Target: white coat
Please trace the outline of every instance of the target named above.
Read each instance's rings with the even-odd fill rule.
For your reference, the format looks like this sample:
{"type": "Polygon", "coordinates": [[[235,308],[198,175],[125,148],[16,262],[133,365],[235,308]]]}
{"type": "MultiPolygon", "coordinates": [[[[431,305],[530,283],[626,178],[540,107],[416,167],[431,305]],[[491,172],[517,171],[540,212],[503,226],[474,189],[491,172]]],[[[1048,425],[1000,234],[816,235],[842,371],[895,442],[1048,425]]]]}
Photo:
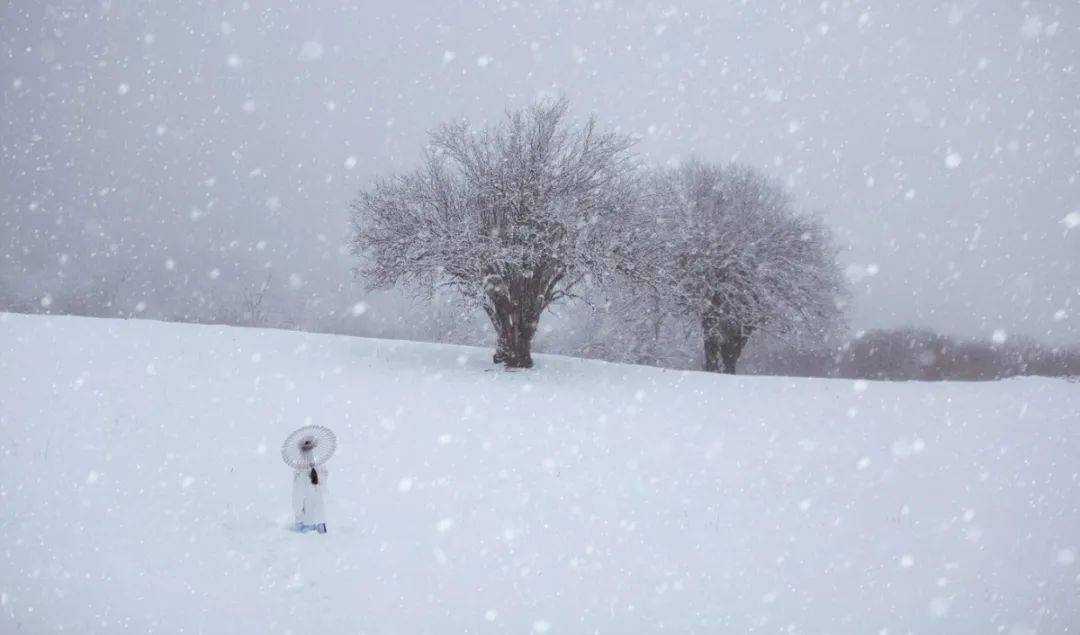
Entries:
{"type": "Polygon", "coordinates": [[[310,476],[312,468],[308,467],[295,470],[293,492],[293,505],[297,523],[308,525],[317,525],[326,523],[324,500],[328,472],[325,466],[315,467],[318,484],[312,484],[310,476]]]}

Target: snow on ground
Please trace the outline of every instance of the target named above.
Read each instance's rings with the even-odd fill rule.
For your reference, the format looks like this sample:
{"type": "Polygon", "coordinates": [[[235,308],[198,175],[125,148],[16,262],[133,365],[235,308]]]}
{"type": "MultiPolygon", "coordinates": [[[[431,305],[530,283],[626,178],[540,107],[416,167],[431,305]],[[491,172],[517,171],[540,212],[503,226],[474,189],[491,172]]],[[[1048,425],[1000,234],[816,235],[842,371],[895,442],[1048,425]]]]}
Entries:
{"type": "Polygon", "coordinates": [[[0,632],[371,633],[718,633],[722,632],[899,633],[1074,632],[1080,621],[1080,384],[1031,377],[992,383],[887,383],[759,377],[725,377],[543,356],[529,373],[493,370],[487,350],[268,330],[0,314],[0,424],[8,441],[0,451],[0,632]],[[331,426],[339,435],[339,454],[330,462],[330,534],[289,533],[291,473],[278,456],[283,436],[305,422],[331,426]]]}

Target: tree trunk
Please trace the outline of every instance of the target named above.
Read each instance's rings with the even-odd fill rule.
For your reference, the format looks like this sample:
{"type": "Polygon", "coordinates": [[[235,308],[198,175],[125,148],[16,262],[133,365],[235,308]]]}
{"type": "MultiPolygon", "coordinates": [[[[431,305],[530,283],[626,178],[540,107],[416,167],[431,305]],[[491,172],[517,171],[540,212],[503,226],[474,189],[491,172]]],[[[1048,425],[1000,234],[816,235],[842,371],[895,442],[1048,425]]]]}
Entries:
{"type": "Polygon", "coordinates": [[[704,370],[710,372],[721,372],[725,374],[736,374],[736,363],[751,333],[751,329],[741,327],[714,316],[706,316],[701,319],[704,336],[704,370]]]}
{"type": "Polygon", "coordinates": [[[719,372],[719,354],[721,345],[719,336],[706,334],[704,338],[704,353],[705,357],[704,364],[704,370],[708,372],[719,372]]]}
{"type": "Polygon", "coordinates": [[[512,300],[507,294],[500,289],[489,291],[490,306],[486,310],[497,335],[497,344],[493,362],[497,364],[504,364],[509,368],[530,368],[534,365],[531,356],[531,343],[536,330],[537,320],[530,308],[512,300]]]}
{"type": "Polygon", "coordinates": [[[504,364],[509,368],[530,368],[534,365],[531,356],[531,341],[535,332],[535,325],[522,318],[521,314],[495,312],[494,316],[489,314],[497,334],[497,345],[493,360],[497,364],[504,364]]]}
{"type": "MultiPolygon", "coordinates": [[[[509,328],[508,332],[501,338],[502,343],[502,362],[509,368],[533,368],[533,361],[531,357],[531,342],[533,334],[533,329],[525,328],[520,328],[515,324],[509,328]]],[[[500,356],[497,351],[496,357],[500,356]]]]}
{"type": "Polygon", "coordinates": [[[723,372],[727,374],[736,374],[736,363],[748,339],[747,335],[737,334],[733,334],[724,337],[723,341],[720,345],[720,353],[724,368],[723,372]]]}

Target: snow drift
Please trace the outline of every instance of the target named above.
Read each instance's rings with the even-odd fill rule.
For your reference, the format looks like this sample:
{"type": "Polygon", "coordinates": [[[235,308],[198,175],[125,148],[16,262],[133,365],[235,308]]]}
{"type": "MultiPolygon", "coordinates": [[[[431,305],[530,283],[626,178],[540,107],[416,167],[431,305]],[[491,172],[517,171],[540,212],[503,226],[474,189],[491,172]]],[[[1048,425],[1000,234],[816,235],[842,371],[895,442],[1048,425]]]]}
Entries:
{"type": "Polygon", "coordinates": [[[706,375],[538,355],[533,372],[493,370],[487,350],[255,329],[4,314],[0,316],[0,426],[8,439],[0,454],[0,632],[408,633],[855,632],[1064,632],[1080,623],[1080,384],[1027,377],[994,383],[886,383],[706,375]],[[305,422],[328,425],[339,435],[339,453],[330,463],[329,535],[289,533],[290,473],[277,452],[285,435],[305,422]]]}

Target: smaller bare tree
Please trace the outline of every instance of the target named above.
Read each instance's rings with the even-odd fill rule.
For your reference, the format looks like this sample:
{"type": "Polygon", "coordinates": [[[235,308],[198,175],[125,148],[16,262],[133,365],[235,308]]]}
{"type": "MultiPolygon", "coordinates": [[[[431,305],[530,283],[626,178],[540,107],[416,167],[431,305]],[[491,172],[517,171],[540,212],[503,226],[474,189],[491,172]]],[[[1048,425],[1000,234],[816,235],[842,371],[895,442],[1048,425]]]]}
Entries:
{"type": "Polygon", "coordinates": [[[645,236],[646,247],[636,250],[638,287],[647,295],[659,296],[678,313],[700,325],[704,347],[704,370],[735,373],[737,360],[751,335],[760,331],[781,335],[838,317],[838,297],[843,291],[843,280],[835,259],[836,254],[828,229],[814,217],[793,213],[788,195],[781,187],[751,168],[742,165],[714,166],[692,161],[681,167],[657,172],[650,191],[653,231],[645,236]]]}
{"type": "Polygon", "coordinates": [[[240,292],[239,305],[239,318],[244,325],[251,326],[262,326],[266,324],[267,316],[264,304],[272,279],[272,271],[268,270],[262,281],[245,286],[240,292]]]}

